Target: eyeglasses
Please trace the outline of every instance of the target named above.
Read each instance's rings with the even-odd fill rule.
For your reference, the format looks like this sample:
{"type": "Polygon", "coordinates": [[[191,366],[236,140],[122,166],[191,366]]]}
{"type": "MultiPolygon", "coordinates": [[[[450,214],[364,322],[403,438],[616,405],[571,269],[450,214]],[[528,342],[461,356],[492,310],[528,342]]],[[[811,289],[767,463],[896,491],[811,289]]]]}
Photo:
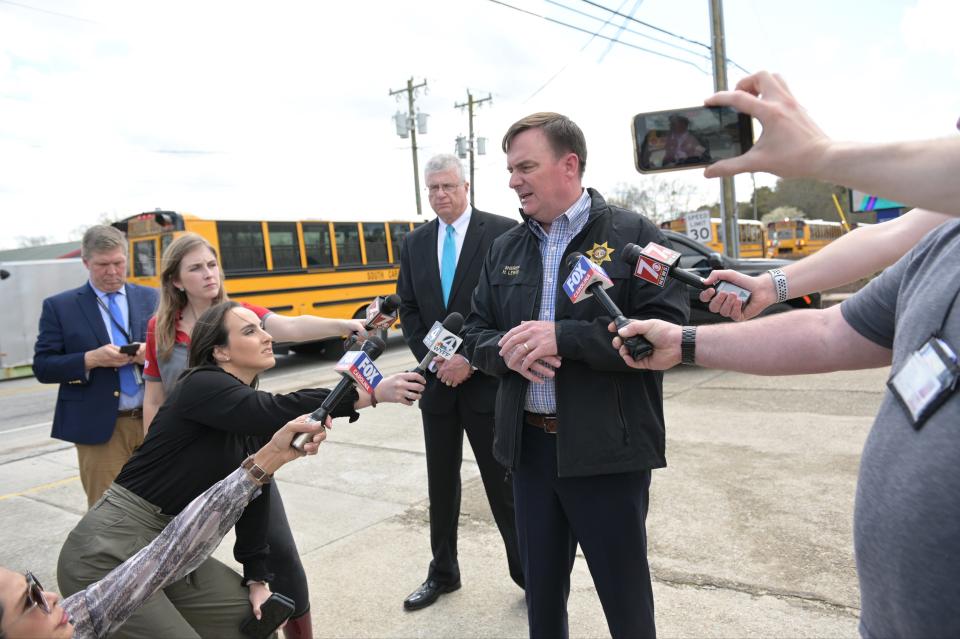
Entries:
{"type": "Polygon", "coordinates": [[[455,184],[451,184],[429,185],[427,188],[428,193],[431,195],[437,195],[441,191],[446,194],[450,194],[463,184],[462,182],[455,184]]]}
{"type": "Polygon", "coordinates": [[[46,597],[42,586],[36,578],[31,572],[26,572],[24,576],[26,580],[27,589],[26,594],[26,605],[22,613],[12,622],[8,628],[12,626],[21,620],[35,608],[39,608],[44,614],[51,614],[52,608],[46,597]]]}

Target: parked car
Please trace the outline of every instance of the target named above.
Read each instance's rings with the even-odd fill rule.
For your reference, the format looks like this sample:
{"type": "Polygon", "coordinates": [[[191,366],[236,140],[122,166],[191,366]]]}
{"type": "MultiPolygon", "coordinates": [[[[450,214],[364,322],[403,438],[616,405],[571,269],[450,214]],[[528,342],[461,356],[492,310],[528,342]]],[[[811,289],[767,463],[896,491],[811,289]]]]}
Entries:
{"type": "MultiPolygon", "coordinates": [[[[790,260],[749,258],[734,259],[713,251],[703,244],[680,233],[664,229],[662,231],[672,243],[673,249],[681,253],[678,264],[682,268],[689,270],[704,278],[712,271],[720,269],[732,269],[748,275],[756,275],[775,268],[780,268],[792,263],[790,260]]],[[[688,286],[691,306],[690,323],[694,325],[721,322],[730,320],[709,310],[708,305],[700,301],[698,289],[688,286]]],[[[789,300],[785,302],[771,305],[761,315],[765,315],[797,309],[821,308],[821,296],[819,292],[809,295],[789,300]]]]}

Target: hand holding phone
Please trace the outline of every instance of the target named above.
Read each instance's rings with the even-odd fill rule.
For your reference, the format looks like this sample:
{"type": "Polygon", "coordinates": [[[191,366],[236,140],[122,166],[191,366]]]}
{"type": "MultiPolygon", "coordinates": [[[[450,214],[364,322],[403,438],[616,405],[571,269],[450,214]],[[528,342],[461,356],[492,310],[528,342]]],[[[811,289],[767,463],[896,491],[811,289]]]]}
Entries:
{"type": "Polygon", "coordinates": [[[125,345],[119,346],[120,352],[126,355],[131,356],[136,356],[138,352],[140,347],[140,343],[131,343],[125,345]]]}
{"type": "Polygon", "coordinates": [[[258,620],[252,613],[240,626],[241,633],[252,639],[265,639],[278,629],[285,621],[291,617],[295,609],[295,604],[293,600],[278,593],[273,593],[260,607],[262,617],[258,620]]]}
{"type": "Polygon", "coordinates": [[[752,118],[748,115],[740,113],[729,107],[700,107],[642,113],[635,115],[632,124],[636,169],[642,173],[658,172],[703,167],[717,161],[741,155],[751,148],[753,143],[752,118]]]}

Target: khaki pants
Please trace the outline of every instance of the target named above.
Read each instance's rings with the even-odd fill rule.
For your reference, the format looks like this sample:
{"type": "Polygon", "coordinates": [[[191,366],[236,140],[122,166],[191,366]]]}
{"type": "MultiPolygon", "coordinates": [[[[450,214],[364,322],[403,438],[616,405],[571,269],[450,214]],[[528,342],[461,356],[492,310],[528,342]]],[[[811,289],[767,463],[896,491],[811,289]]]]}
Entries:
{"type": "MultiPolygon", "coordinates": [[[[239,628],[242,621],[252,614],[247,588],[241,585],[241,576],[221,562],[211,558],[202,563],[195,571],[152,595],[127,620],[117,631],[108,635],[110,639],[207,639],[221,639],[242,638],[239,628]]],[[[158,508],[115,483],[84,517],[69,535],[61,551],[57,568],[57,579],[61,593],[65,596],[76,593],[102,578],[154,539],[172,518],[161,513],[158,508]]],[[[116,597],[123,597],[124,593],[112,593],[116,597]]]]}
{"type": "Polygon", "coordinates": [[[76,444],[81,481],[88,500],[88,508],[93,506],[118,475],[121,469],[137,447],[141,445],[144,437],[142,417],[118,417],[111,439],[103,444],[92,445],[76,444]]]}

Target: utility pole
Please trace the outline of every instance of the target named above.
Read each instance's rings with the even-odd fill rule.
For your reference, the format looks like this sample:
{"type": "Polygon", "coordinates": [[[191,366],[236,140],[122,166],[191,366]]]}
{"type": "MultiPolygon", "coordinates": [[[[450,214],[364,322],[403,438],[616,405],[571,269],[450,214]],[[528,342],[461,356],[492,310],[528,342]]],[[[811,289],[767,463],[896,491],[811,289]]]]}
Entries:
{"type": "MultiPolygon", "coordinates": [[[[455,104],[455,108],[460,108],[467,107],[468,111],[469,131],[468,149],[469,159],[470,206],[474,208],[475,186],[474,180],[475,166],[475,142],[473,122],[474,116],[474,106],[479,105],[485,102],[492,101],[492,96],[488,94],[486,98],[475,100],[471,92],[467,90],[467,103],[455,104]]],[[[480,153],[483,154],[484,150],[480,148],[480,153]]]]}
{"type": "MultiPolygon", "coordinates": [[[[417,215],[422,215],[422,211],[419,178],[416,136],[418,126],[420,126],[421,132],[426,133],[426,118],[425,113],[420,123],[420,115],[414,111],[415,90],[426,86],[426,79],[417,85],[413,85],[413,76],[407,82],[406,88],[395,90],[390,90],[389,95],[394,96],[406,91],[408,99],[408,113],[404,119],[411,138],[413,165],[417,215]]],[[[408,137],[401,132],[401,118],[402,114],[398,112],[396,118],[398,135],[404,138],[408,137]]]]}
{"type": "MultiPolygon", "coordinates": [[[[726,61],[722,4],[722,0],[708,0],[710,12],[712,41],[712,55],[714,82],[714,91],[722,91],[727,89],[726,61]]],[[[722,181],[721,198],[720,203],[721,207],[722,225],[724,232],[724,244],[727,255],[733,258],[739,258],[739,234],[737,210],[733,177],[723,177],[722,181]]]]}

